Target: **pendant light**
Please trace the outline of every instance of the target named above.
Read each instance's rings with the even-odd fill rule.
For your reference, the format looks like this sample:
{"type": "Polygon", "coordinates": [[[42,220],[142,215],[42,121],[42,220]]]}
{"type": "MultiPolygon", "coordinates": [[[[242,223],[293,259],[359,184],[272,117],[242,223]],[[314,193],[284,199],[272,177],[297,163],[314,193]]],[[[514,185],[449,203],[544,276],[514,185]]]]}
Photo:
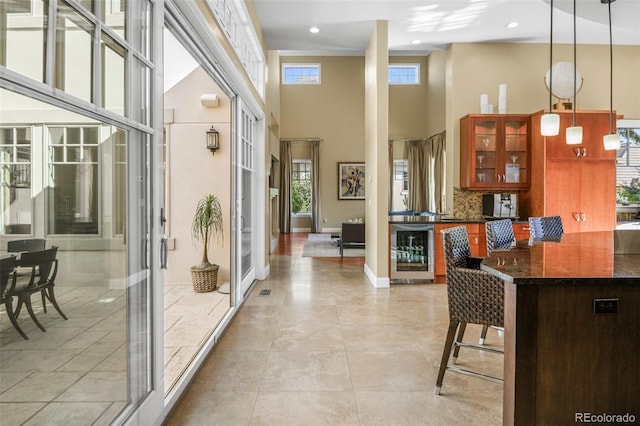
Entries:
{"type": "Polygon", "coordinates": [[[583,128],[576,125],[577,93],[577,77],[576,32],[576,0],[573,0],[573,57],[574,55],[573,64],[573,85],[574,89],[572,111],[573,109],[573,119],[572,126],[566,128],[566,144],[582,144],[583,128]]]}
{"type": "Polygon", "coordinates": [[[612,34],[611,11],[611,4],[616,0],[601,0],[601,4],[608,4],[609,30],[610,67],[610,126],[609,133],[603,137],[604,150],[616,150],[620,148],[620,137],[613,129],[613,89],[613,64],[612,41],[612,34]]]}
{"type": "Polygon", "coordinates": [[[552,70],[553,48],[553,0],[551,0],[550,5],[551,9],[550,14],[550,42],[549,53],[550,57],[549,80],[548,91],[549,89],[549,111],[541,116],[541,134],[544,136],[554,136],[559,134],[560,122],[559,114],[552,113],[552,100],[553,74],[552,70]]]}

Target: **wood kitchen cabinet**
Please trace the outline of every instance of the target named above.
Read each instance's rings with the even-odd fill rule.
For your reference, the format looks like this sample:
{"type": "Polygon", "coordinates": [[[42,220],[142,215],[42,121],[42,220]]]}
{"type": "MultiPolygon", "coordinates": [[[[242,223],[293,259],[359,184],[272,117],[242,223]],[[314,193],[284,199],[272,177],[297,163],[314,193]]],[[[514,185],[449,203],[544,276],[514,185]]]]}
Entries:
{"type": "Polygon", "coordinates": [[[442,283],[446,282],[446,273],[442,237],[440,231],[443,229],[460,226],[466,226],[472,256],[479,257],[486,257],[486,236],[484,223],[465,223],[453,222],[451,223],[445,223],[435,224],[434,231],[434,257],[435,275],[434,282],[438,283],[442,283]]]}
{"type": "Polygon", "coordinates": [[[514,236],[516,241],[525,240],[529,238],[530,236],[530,230],[528,222],[514,222],[513,224],[513,228],[514,236]]]}
{"type": "Polygon", "coordinates": [[[602,137],[609,133],[609,111],[580,111],[576,113],[576,123],[583,127],[583,143],[579,145],[567,145],[565,141],[565,129],[573,124],[572,111],[559,111],[561,127],[559,135],[551,137],[541,137],[539,127],[541,112],[532,115],[531,126],[532,133],[531,168],[532,183],[530,190],[520,194],[520,214],[528,216],[545,216],[558,215],[562,217],[564,231],[568,233],[575,232],[610,230],[616,226],[616,205],[615,201],[616,173],[616,151],[607,151],[603,149],[602,137]]]}
{"type": "Polygon", "coordinates": [[[508,114],[471,114],[460,118],[460,185],[462,189],[479,190],[516,190],[529,188],[531,183],[530,172],[530,150],[531,146],[530,131],[531,123],[529,114],[516,115],[508,114]]]}

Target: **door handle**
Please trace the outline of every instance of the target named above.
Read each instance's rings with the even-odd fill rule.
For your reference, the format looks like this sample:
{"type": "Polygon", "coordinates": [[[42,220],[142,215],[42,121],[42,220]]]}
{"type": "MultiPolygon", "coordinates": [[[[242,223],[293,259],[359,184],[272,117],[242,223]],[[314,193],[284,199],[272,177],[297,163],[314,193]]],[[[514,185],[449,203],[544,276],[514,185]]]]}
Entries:
{"type": "Polygon", "coordinates": [[[168,242],[167,238],[163,236],[161,239],[160,244],[160,265],[161,269],[168,269],[167,263],[168,257],[168,242]]]}

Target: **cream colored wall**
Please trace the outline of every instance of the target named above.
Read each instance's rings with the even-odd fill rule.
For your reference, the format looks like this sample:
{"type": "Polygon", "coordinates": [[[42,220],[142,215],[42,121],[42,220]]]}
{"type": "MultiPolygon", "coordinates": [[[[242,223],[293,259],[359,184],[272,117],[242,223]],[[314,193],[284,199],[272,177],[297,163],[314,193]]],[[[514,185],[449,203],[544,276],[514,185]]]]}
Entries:
{"type": "MultiPolygon", "coordinates": [[[[480,94],[489,94],[489,101],[497,109],[498,84],[507,83],[507,113],[530,113],[548,108],[548,92],[544,85],[543,79],[549,67],[549,45],[541,44],[475,43],[452,45],[447,52],[446,84],[447,176],[448,185],[447,198],[448,206],[452,205],[453,187],[459,187],[459,119],[467,113],[480,113],[480,94]]],[[[577,50],[577,66],[584,79],[583,87],[577,97],[578,109],[597,110],[609,110],[609,45],[580,45],[577,50]]],[[[640,118],[640,46],[614,46],[614,110],[628,118],[640,118]]],[[[566,61],[573,62],[573,45],[555,45],[553,62],[566,61]]]]}
{"type": "Polygon", "coordinates": [[[388,93],[389,99],[389,139],[393,140],[402,139],[421,139],[431,136],[428,132],[428,122],[426,118],[429,114],[429,106],[428,79],[427,75],[428,71],[428,57],[424,56],[418,57],[406,57],[389,57],[389,63],[418,63],[420,66],[420,85],[389,85],[388,93]]]}
{"type": "Polygon", "coordinates": [[[432,51],[427,58],[426,93],[427,105],[426,109],[427,113],[425,118],[426,122],[426,132],[428,136],[432,136],[441,132],[446,129],[446,120],[445,116],[446,112],[445,106],[446,86],[446,68],[447,54],[443,51],[432,51]]]}
{"type": "Polygon", "coordinates": [[[388,23],[384,21],[376,21],[365,55],[365,142],[366,172],[366,212],[365,216],[366,232],[366,248],[365,271],[374,286],[389,286],[388,253],[388,177],[389,173],[388,162],[389,109],[389,89],[387,81],[388,59],[388,23]]]}
{"type": "Polygon", "coordinates": [[[321,159],[322,217],[328,219],[323,225],[323,229],[340,229],[341,223],[356,217],[365,217],[364,200],[338,200],[337,162],[364,162],[364,57],[281,57],[281,63],[320,63],[322,71],[322,84],[305,86],[282,85],[280,89],[281,101],[281,121],[280,132],[281,138],[294,138],[317,137],[321,138],[320,155],[321,159]]]}
{"type": "Polygon", "coordinates": [[[197,202],[207,194],[212,193],[220,199],[224,215],[224,242],[212,241],[209,250],[209,261],[220,265],[218,279],[219,283],[229,280],[230,274],[231,233],[230,229],[231,219],[231,108],[230,101],[219,88],[201,68],[198,68],[168,91],[165,95],[165,110],[173,109],[173,122],[166,123],[168,143],[168,208],[166,214],[171,239],[175,240],[175,249],[169,251],[168,262],[168,269],[165,273],[165,283],[190,285],[191,280],[189,267],[199,263],[202,256],[202,244],[194,245],[191,238],[191,223],[197,202]],[[205,147],[205,133],[212,126],[220,133],[220,148],[213,156],[205,147]],[[216,108],[204,108],[200,102],[200,96],[204,93],[217,93],[221,105],[216,108]]]}

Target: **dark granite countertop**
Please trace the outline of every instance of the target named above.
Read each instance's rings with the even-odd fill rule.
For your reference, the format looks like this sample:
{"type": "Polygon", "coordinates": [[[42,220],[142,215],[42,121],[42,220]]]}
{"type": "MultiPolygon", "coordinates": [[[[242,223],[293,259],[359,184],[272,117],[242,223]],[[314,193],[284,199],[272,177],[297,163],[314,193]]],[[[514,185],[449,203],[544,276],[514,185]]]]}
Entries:
{"type": "MultiPolygon", "coordinates": [[[[491,220],[483,217],[474,217],[458,218],[447,216],[422,216],[416,215],[414,216],[389,216],[388,220],[389,224],[413,224],[411,223],[419,224],[432,223],[436,224],[441,223],[445,224],[452,223],[479,223],[483,224],[489,220],[491,220]]],[[[514,223],[526,223],[526,220],[515,220],[514,223]]]]}
{"type": "Polygon", "coordinates": [[[538,241],[531,244],[527,241],[519,241],[513,249],[506,251],[495,251],[483,260],[481,265],[482,269],[507,281],[519,285],[576,284],[601,284],[614,280],[618,283],[640,285],[640,254],[614,254],[614,232],[610,231],[563,234],[560,241],[538,241]]]}

